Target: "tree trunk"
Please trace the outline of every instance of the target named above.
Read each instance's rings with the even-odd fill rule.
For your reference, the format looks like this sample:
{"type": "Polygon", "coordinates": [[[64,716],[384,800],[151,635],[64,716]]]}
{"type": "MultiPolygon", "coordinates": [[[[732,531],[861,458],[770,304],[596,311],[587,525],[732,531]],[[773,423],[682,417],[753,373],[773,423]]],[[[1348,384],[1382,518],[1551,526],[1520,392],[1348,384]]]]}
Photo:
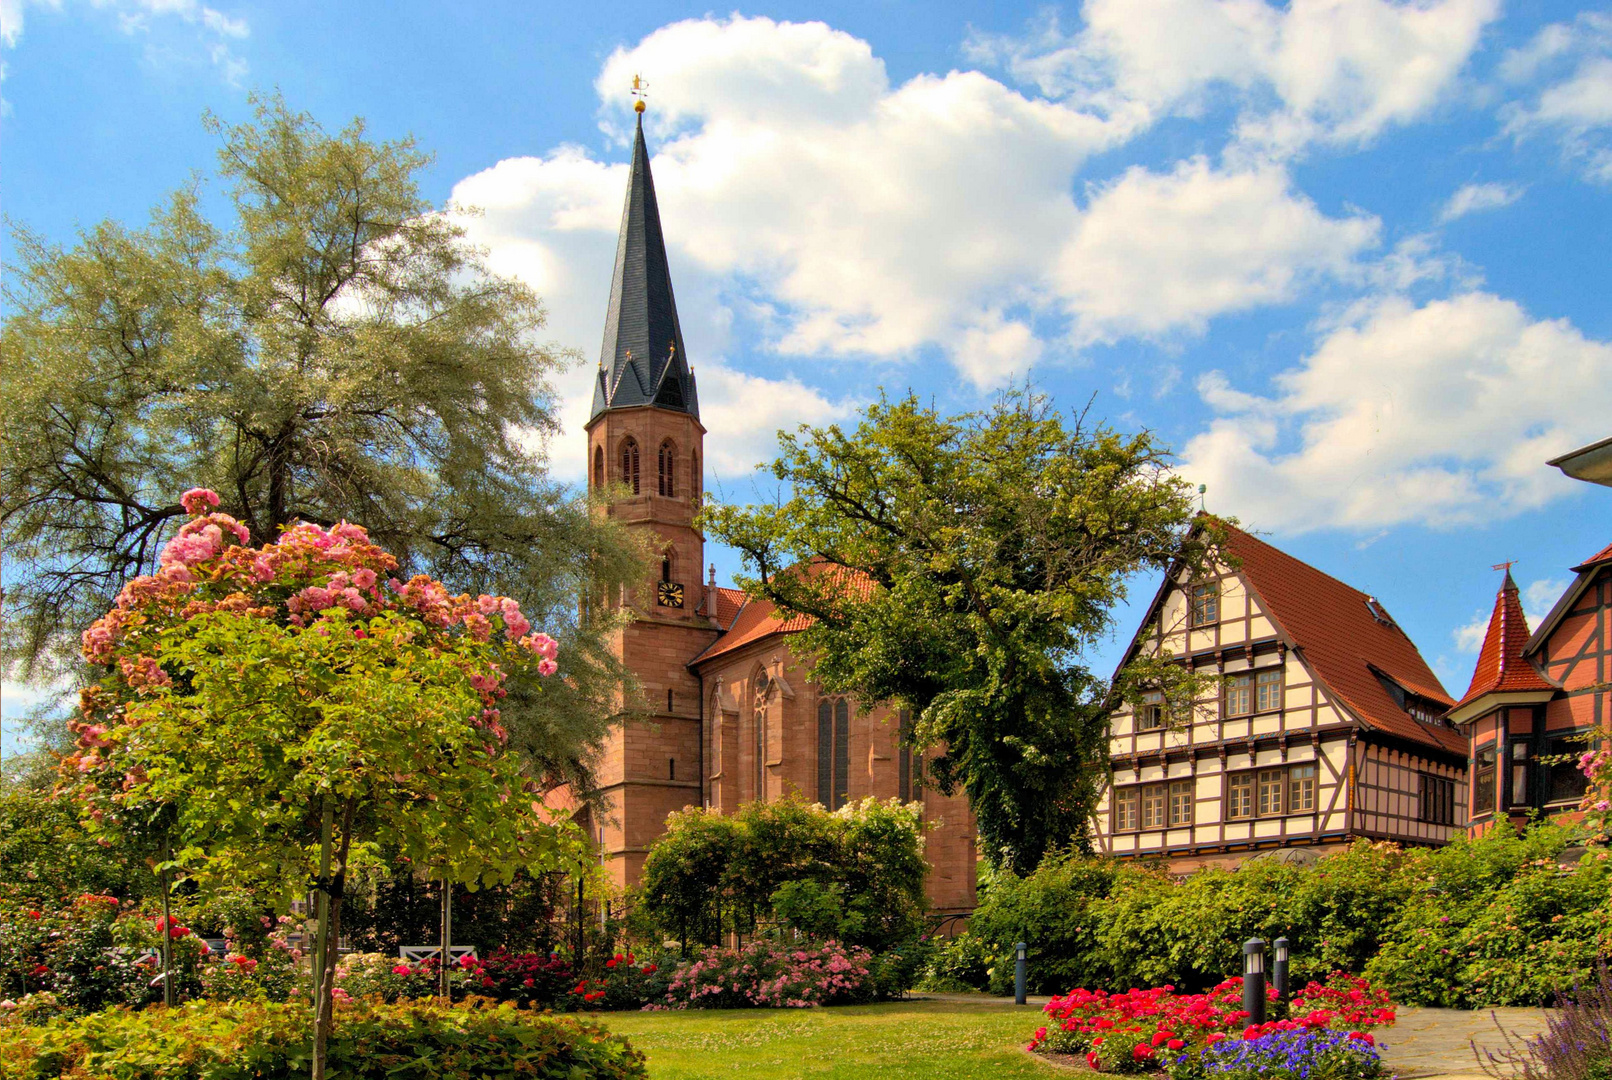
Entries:
{"type": "MultiPolygon", "coordinates": [[[[173,934],[170,901],[171,890],[169,869],[165,866],[161,872],[161,901],[163,928],[163,935],[161,944],[163,971],[163,999],[165,1007],[172,1008],[177,1004],[176,995],[173,979],[173,963],[172,946],[173,934]]],[[[169,840],[164,836],[162,857],[165,864],[171,858],[169,840]]]]}
{"type": "MultiPolygon", "coordinates": [[[[324,1080],[328,1039],[333,1023],[333,1001],[336,964],[336,943],[339,937],[345,878],[351,839],[351,825],[355,807],[350,798],[344,805],[339,849],[336,857],[334,874],[329,881],[326,918],[321,920],[318,947],[316,1017],[312,1074],[313,1080],[324,1080]]],[[[322,844],[322,863],[329,846],[322,844]]]]}
{"type": "Polygon", "coordinates": [[[451,882],[445,877],[442,881],[442,897],[440,939],[439,982],[439,996],[444,1004],[451,1003],[450,966],[452,938],[452,911],[451,882]]]}
{"type": "Polygon", "coordinates": [[[330,874],[333,819],[333,809],[327,799],[322,810],[319,865],[316,890],[314,897],[315,937],[310,976],[310,1002],[317,1011],[319,1005],[321,976],[324,966],[324,954],[329,916],[329,905],[328,886],[330,874]]]}

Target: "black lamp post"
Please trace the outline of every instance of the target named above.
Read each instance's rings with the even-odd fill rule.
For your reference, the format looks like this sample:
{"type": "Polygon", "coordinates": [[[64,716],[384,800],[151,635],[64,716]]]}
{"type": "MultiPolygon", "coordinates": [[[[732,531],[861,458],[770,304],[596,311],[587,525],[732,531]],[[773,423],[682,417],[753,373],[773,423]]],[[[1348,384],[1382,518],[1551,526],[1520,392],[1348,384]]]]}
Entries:
{"type": "Polygon", "coordinates": [[[1249,1014],[1247,1022],[1250,1026],[1264,1023],[1266,1016],[1265,954],[1265,943],[1263,939],[1255,938],[1247,941],[1243,947],[1244,960],[1243,983],[1243,1010],[1249,1014]]]}
{"type": "Polygon", "coordinates": [[[1015,1005],[1027,1005],[1027,946],[1025,942],[1021,941],[1016,944],[1015,977],[1015,1005]]]}
{"type": "Polygon", "coordinates": [[[1273,981],[1278,1000],[1285,1004],[1290,990],[1289,975],[1289,940],[1284,937],[1277,937],[1273,943],[1274,950],[1273,965],[1273,981]]]}

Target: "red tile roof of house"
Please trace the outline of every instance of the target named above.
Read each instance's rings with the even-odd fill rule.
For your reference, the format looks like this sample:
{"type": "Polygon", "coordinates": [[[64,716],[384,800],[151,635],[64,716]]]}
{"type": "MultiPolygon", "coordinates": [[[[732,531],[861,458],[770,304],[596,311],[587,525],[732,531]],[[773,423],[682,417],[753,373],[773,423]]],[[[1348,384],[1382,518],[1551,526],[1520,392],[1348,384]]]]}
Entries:
{"type": "Polygon", "coordinates": [[[1588,568],[1603,563],[1612,562],[1612,545],[1609,545],[1597,554],[1577,566],[1570,568],[1575,572],[1581,572],[1588,568]]]}
{"type": "Polygon", "coordinates": [[[1515,582],[1507,570],[1495,604],[1469,688],[1457,706],[1459,708],[1487,694],[1523,691],[1553,690],[1557,688],[1540,674],[1523,656],[1530,633],[1515,582]]]}
{"type": "Polygon", "coordinates": [[[1465,755],[1467,739],[1452,728],[1420,721],[1402,709],[1375,673],[1379,672],[1411,692],[1448,707],[1454,703],[1411,640],[1373,598],[1237,528],[1217,523],[1226,532],[1227,546],[1266,611],[1317,676],[1365,726],[1416,742],[1465,755]]]}

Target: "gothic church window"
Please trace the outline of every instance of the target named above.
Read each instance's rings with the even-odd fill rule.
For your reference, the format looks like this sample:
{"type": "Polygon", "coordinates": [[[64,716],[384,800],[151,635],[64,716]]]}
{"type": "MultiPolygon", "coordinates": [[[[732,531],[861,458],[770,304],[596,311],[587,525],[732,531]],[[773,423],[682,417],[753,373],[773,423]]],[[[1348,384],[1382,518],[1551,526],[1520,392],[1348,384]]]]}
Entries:
{"type": "Polygon", "coordinates": [[[674,485],[675,449],[671,441],[667,440],[660,445],[658,456],[658,492],[661,496],[670,497],[675,497],[674,485]]]}
{"type": "Polygon", "coordinates": [[[821,699],[818,706],[817,798],[829,810],[836,810],[845,804],[848,794],[849,754],[849,703],[845,698],[821,699]]]}
{"type": "Polygon", "coordinates": [[[754,728],[756,765],[755,774],[755,801],[766,801],[765,781],[768,748],[767,743],[767,702],[770,685],[766,672],[758,671],[752,680],[754,687],[752,716],[754,728]]]}
{"type": "Polygon", "coordinates": [[[640,455],[638,443],[630,436],[621,443],[621,482],[630,489],[631,494],[636,495],[640,494],[640,455]]]}
{"type": "Polygon", "coordinates": [[[595,447],[593,470],[593,483],[596,490],[604,489],[605,483],[605,469],[603,447],[595,447]]]}
{"type": "Polygon", "coordinates": [[[913,787],[912,783],[914,758],[910,743],[912,727],[911,714],[907,709],[900,709],[898,713],[898,741],[897,750],[898,772],[898,797],[903,804],[912,801],[913,787]]]}
{"type": "Polygon", "coordinates": [[[697,503],[700,497],[702,477],[699,461],[698,452],[691,453],[690,495],[697,503]]]}

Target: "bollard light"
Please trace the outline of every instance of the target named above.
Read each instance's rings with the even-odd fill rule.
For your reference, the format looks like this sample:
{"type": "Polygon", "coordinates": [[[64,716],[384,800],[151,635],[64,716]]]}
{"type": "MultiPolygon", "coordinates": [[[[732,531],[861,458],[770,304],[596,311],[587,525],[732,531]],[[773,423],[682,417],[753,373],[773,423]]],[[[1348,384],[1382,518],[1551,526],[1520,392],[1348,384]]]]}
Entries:
{"type": "Polygon", "coordinates": [[[1247,1024],[1251,1026],[1264,1023],[1266,1015],[1265,956],[1265,941],[1255,938],[1247,941],[1243,947],[1244,960],[1243,983],[1243,1010],[1248,1013],[1247,1024]]]}
{"type": "Polygon", "coordinates": [[[1273,943],[1274,952],[1273,961],[1273,983],[1278,1001],[1286,1003],[1290,987],[1289,978],[1289,940],[1284,937],[1277,937],[1273,943]]]}
{"type": "Polygon", "coordinates": [[[1016,956],[1015,967],[1015,1005],[1027,1005],[1027,946],[1025,942],[1021,941],[1015,945],[1016,956]]]}

